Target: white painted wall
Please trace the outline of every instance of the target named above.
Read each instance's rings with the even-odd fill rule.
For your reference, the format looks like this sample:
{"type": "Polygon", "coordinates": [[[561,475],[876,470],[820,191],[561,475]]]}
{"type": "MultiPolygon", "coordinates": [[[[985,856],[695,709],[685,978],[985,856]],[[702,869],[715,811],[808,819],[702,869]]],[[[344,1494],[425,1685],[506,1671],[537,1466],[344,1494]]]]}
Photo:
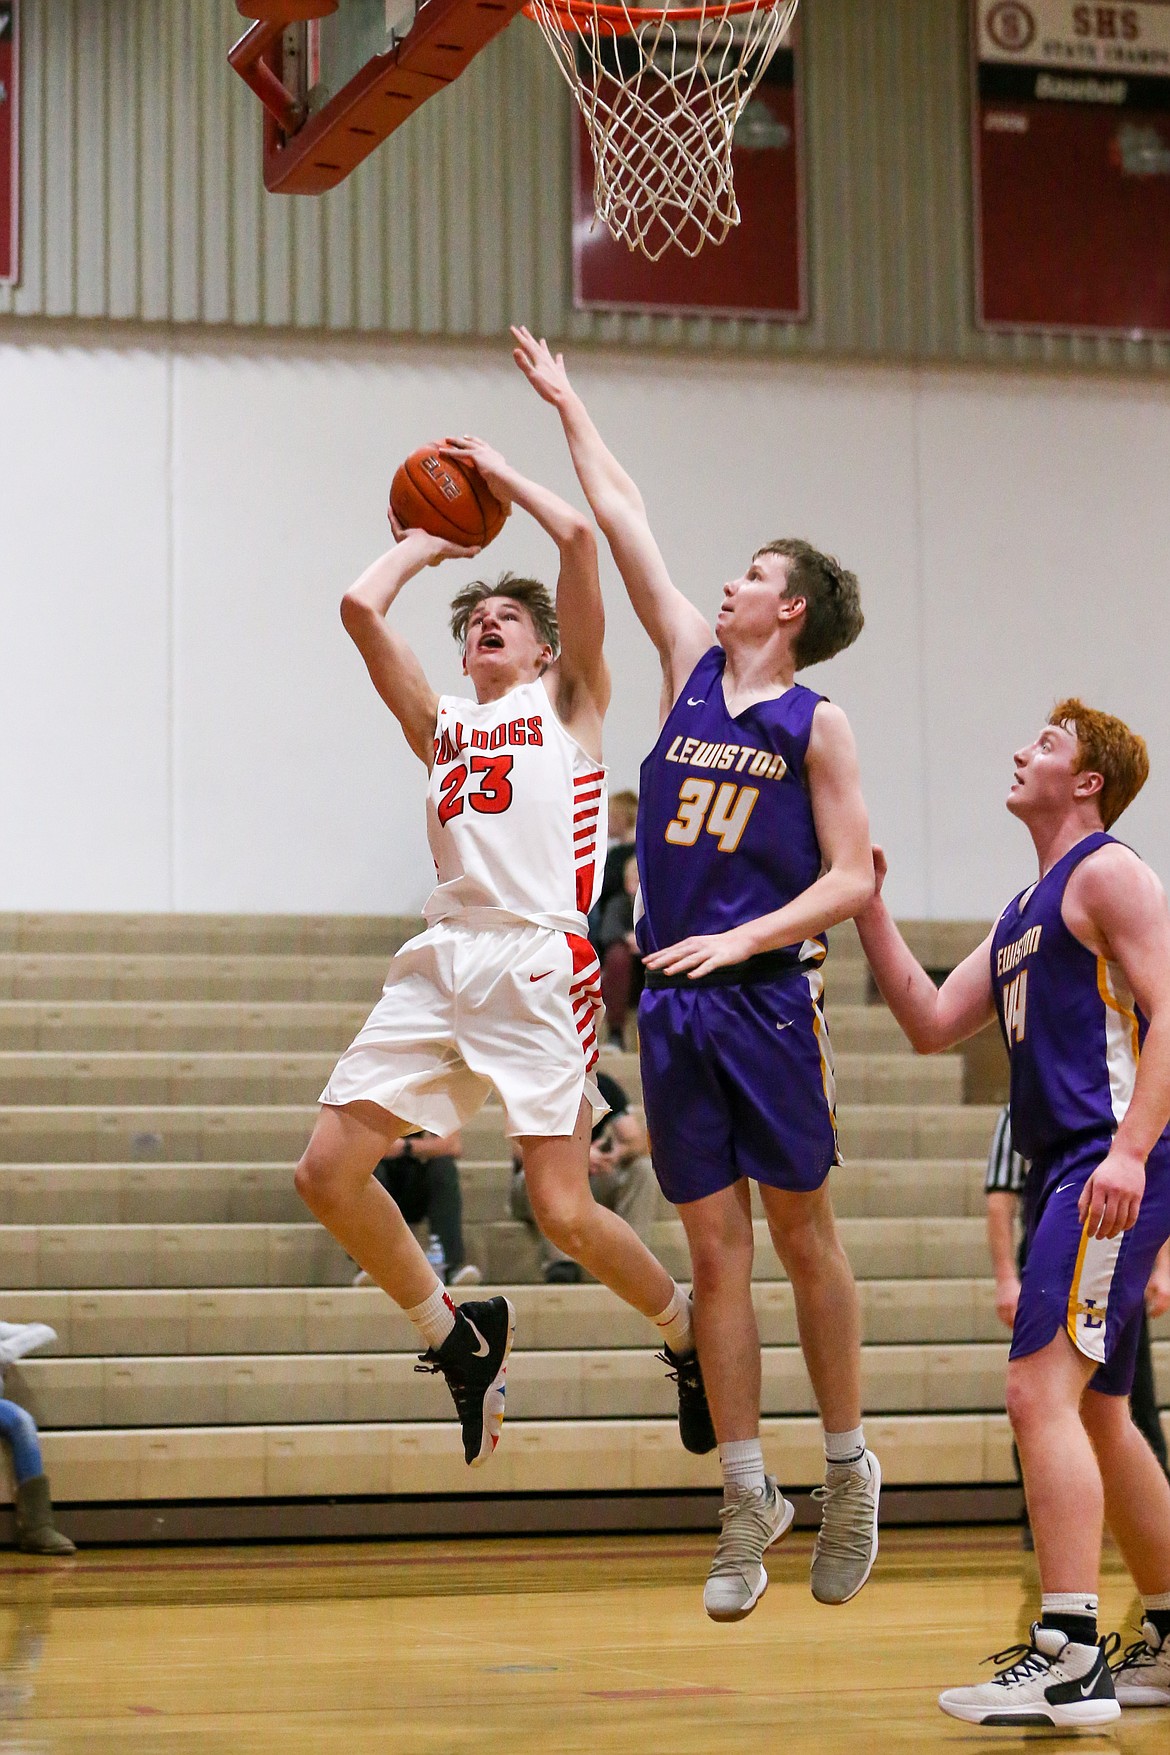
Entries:
{"type": "MultiPolygon", "coordinates": [[[[395,462],[421,440],[448,430],[482,430],[524,468],[569,494],[575,490],[554,414],[532,396],[503,350],[435,344],[163,339],[143,333],[131,347],[82,334],[52,346],[43,327],[0,344],[0,909],[409,910],[423,901],[431,872],[422,827],[423,774],[373,693],[336,617],[340,591],[385,542],[384,497],[395,462]]],[[[892,854],[891,899],[907,915],[987,915],[1030,876],[1026,836],[1002,811],[1012,749],[1038,725],[1055,694],[1075,691],[1129,718],[1150,740],[1154,777],[1121,828],[1170,877],[1170,740],[1164,599],[1170,543],[1170,384],[592,352],[570,362],[597,419],[641,483],[677,582],[711,613],[723,579],[769,536],[798,532],[837,552],[861,575],[868,628],[855,649],[809,678],[848,708],[858,735],[875,830],[892,854]]],[[[615,698],[607,744],[614,784],[631,784],[655,730],[657,665],[607,567],[615,698]]],[[[400,615],[438,687],[458,687],[457,656],[445,630],[445,601],[476,566],[453,564],[411,586],[400,615]]],[[[485,560],[549,573],[553,550],[519,515],[485,560]]]]}

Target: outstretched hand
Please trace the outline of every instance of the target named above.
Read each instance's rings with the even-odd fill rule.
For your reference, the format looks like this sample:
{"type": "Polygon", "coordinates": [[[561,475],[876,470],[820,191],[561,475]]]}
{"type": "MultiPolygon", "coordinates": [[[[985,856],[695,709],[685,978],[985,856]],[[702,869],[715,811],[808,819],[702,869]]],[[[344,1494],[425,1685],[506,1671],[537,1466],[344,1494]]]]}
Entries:
{"type": "Polygon", "coordinates": [[[692,978],[702,977],[718,969],[741,963],[754,954],[751,930],[747,927],[737,927],[718,934],[692,936],[644,957],[644,967],[673,976],[685,974],[692,978]]]}
{"type": "Polygon", "coordinates": [[[878,903],[888,870],[888,864],[883,848],[874,844],[871,849],[874,873],[874,891],[863,906],[856,911],[855,920],[859,926],[864,925],[869,912],[878,903]]]}
{"type": "Polygon", "coordinates": [[[446,438],[438,448],[440,454],[473,466],[483,478],[490,490],[506,511],[510,514],[513,474],[502,453],[480,438],[466,434],[456,438],[446,438]]]}
{"type": "Polygon", "coordinates": [[[560,352],[554,356],[545,340],[537,340],[525,326],[512,326],[511,331],[516,343],[513,353],[514,360],[538,394],[546,401],[555,406],[571,393],[572,387],[560,352]]]}
{"type": "Polygon", "coordinates": [[[392,508],[387,513],[395,543],[410,544],[417,555],[420,565],[435,566],[448,559],[470,559],[479,554],[481,548],[463,546],[415,527],[405,527],[398,520],[392,508]]]}

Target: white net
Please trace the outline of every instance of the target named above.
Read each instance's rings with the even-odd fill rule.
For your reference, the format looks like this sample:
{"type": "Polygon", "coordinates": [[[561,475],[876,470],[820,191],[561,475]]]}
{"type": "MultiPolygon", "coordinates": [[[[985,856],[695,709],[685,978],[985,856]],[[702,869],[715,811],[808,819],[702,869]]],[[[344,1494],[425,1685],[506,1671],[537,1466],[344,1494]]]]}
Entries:
{"type": "Polygon", "coordinates": [[[797,11],[798,0],[733,0],[703,6],[665,6],[661,11],[599,0],[531,0],[525,11],[539,26],[584,117],[593,151],[595,212],[615,237],[655,261],[673,244],[692,257],[707,243],[720,244],[740,218],[733,182],[732,145],[737,124],[797,11]]]}

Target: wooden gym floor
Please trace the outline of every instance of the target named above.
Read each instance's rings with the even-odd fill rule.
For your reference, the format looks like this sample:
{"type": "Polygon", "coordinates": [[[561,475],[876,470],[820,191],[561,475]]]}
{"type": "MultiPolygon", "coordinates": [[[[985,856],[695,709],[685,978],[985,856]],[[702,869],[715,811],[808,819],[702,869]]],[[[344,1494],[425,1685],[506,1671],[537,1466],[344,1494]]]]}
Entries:
{"type": "MultiPolygon", "coordinates": [[[[187,1549],[88,1551],[66,1566],[47,1566],[8,1552],[0,1557],[0,1751],[58,1755],[455,1755],[475,1751],[649,1755],[863,1751],[1022,1749],[1042,1733],[982,1732],[946,1719],[933,1702],[939,1688],[979,1679],[979,1660],[1022,1635],[1036,1599],[1034,1566],[1013,1529],[887,1532],[878,1569],[862,1597],[839,1611],[817,1607],[806,1588],[811,1537],[796,1535],[772,1557],[770,1590],[752,1618],[737,1627],[717,1627],[702,1612],[700,1594],[711,1543],[695,1536],[187,1549]]],[[[1081,1735],[1078,1747],[1164,1755],[1170,1744],[1170,1712],[1127,1713],[1110,1735],[1081,1735]]],[[[1132,1622],[1136,1599],[1115,1557],[1109,1557],[1101,1605],[1106,1629],[1132,1622]]]]}

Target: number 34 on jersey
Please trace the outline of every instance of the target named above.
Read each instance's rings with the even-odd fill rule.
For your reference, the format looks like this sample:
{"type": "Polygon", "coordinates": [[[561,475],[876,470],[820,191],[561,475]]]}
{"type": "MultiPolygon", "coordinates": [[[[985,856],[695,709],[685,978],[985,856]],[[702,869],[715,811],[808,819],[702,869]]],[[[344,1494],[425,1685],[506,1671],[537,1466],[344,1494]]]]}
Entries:
{"type": "Polygon", "coordinates": [[[720,851],[730,853],[738,848],[759,796],[759,788],[727,782],[721,783],[689,776],[681,782],[677,815],[666,827],[665,838],[671,845],[694,846],[703,830],[715,837],[720,851]]]}

